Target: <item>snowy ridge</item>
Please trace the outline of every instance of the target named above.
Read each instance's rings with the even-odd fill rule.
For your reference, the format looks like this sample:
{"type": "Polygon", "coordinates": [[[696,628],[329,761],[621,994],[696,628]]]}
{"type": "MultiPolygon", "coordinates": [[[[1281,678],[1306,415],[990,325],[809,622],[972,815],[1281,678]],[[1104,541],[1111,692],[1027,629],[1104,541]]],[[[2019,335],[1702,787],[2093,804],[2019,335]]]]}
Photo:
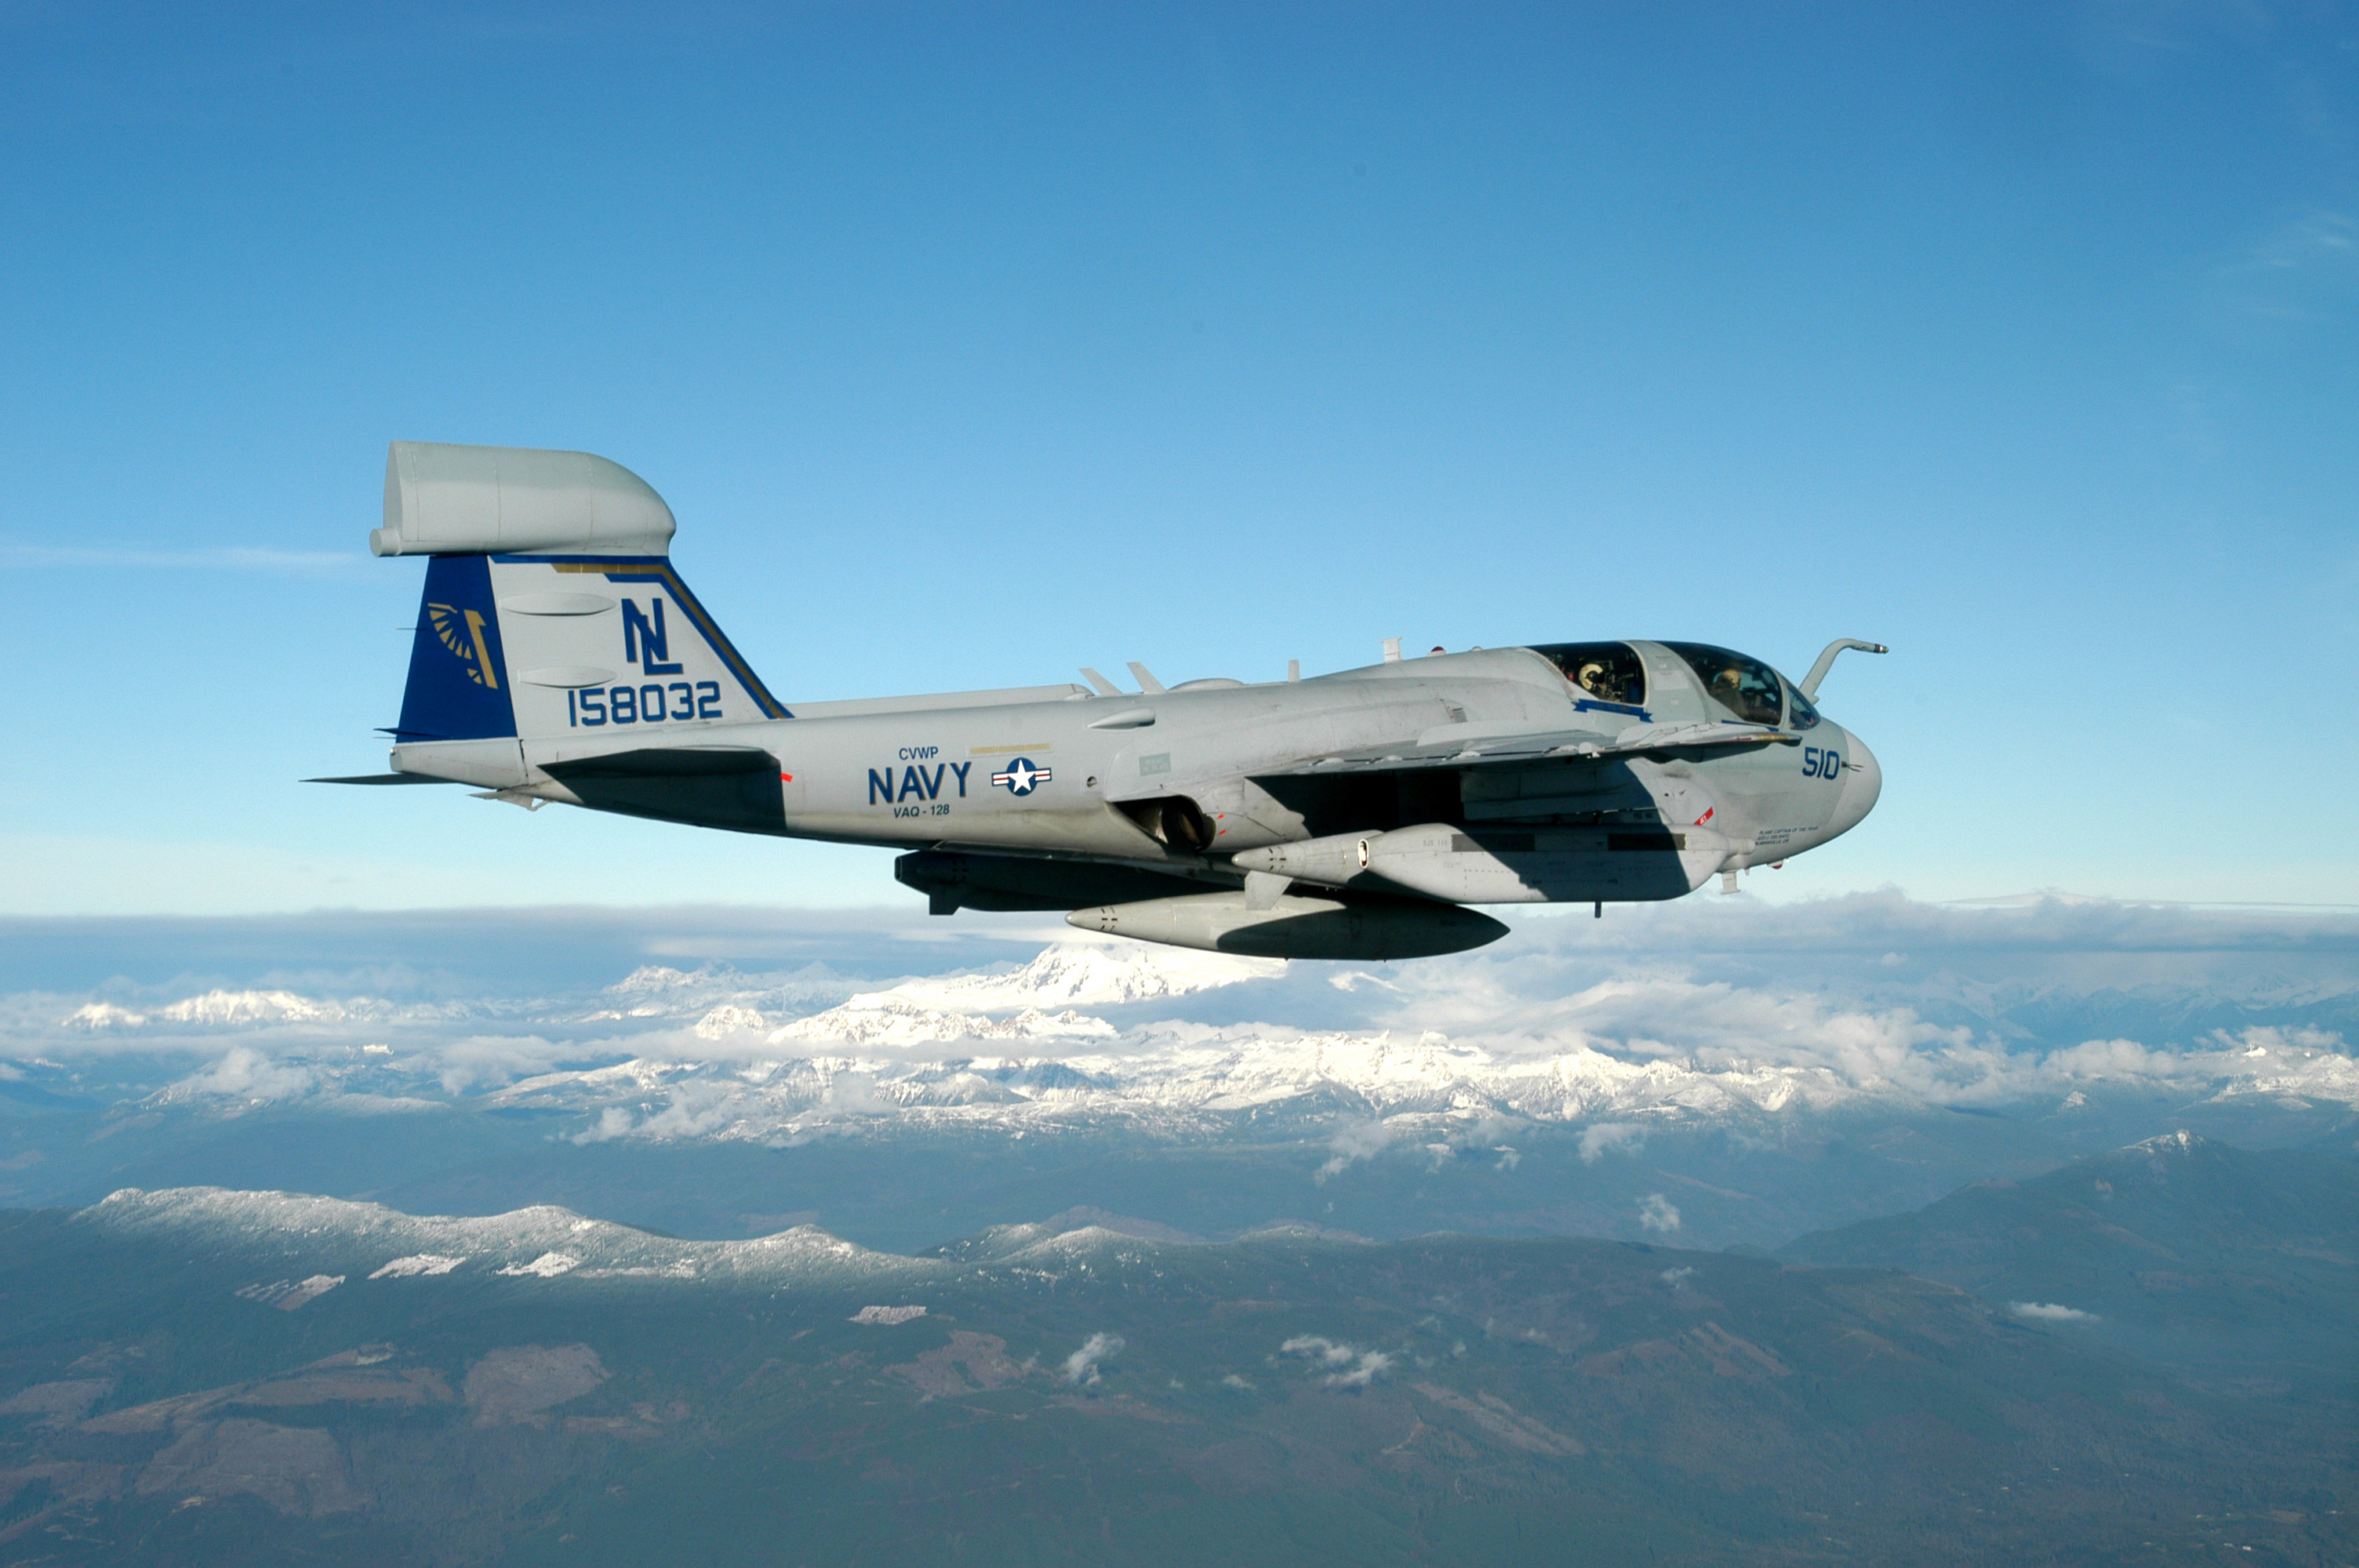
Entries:
{"type": "MultiPolygon", "coordinates": [[[[1511,1122],[1575,1124],[1618,1120],[1745,1123],[1869,1102],[1899,1105],[2070,1096],[2123,1067],[2111,1047],[2092,1044],[2024,1064],[1969,1058],[1947,1079],[1892,1076],[1852,1065],[1738,1061],[1712,1066],[1660,1055],[1636,1060],[1586,1044],[1532,1054],[1497,1053],[1430,1033],[1415,1038],[1164,1026],[1119,1036],[1103,1022],[1068,1014],[1048,1022],[1081,1047],[1048,1054],[911,1057],[894,1046],[1026,1036],[1036,1025],[902,1008],[827,1013],[769,1036],[777,1047],[824,1038],[845,1044],[841,1054],[766,1056],[751,1061],[643,1057],[592,1070],[539,1074],[493,1095],[495,1103],[597,1117],[580,1140],[689,1138],[793,1142],[809,1136],[908,1128],[1034,1130],[1117,1125],[1161,1137],[1216,1134],[1245,1119],[1292,1119],[1307,1125],[1372,1118],[1399,1135],[1511,1122]],[[861,1042],[845,1041],[838,1031],[846,1017],[890,1020],[861,1042]]],[[[2258,1030],[2222,1049],[2171,1060],[2174,1087],[2221,1101],[2252,1094],[2359,1105],[2359,1063],[2314,1041],[2284,1042],[2258,1030]]],[[[2157,1082],[2153,1061],[2139,1060],[2133,1081],[2157,1082]]]]}
{"type": "Polygon", "coordinates": [[[380,1206],[304,1195],[199,1187],[157,1191],[120,1190],[74,1218],[114,1236],[195,1241],[216,1252],[267,1254],[280,1271],[340,1270],[364,1282],[495,1276],[554,1279],[757,1280],[812,1286],[924,1280],[947,1269],[941,1262],[873,1252],[807,1226],[745,1241],[679,1241],[543,1205],[487,1217],[411,1217],[380,1206]]]}
{"type": "Polygon", "coordinates": [[[285,989],[214,989],[144,1011],[111,1002],[87,1003],[60,1020],[60,1027],[87,1032],[139,1031],[171,1025],[182,1030],[247,1030],[299,1024],[324,1025],[395,1022],[433,1023],[487,1014],[490,1010],[466,1004],[437,1003],[397,1004],[378,998],[358,997],[337,1000],[310,997],[285,989]]]}
{"type": "Polygon", "coordinates": [[[363,999],[349,1004],[307,997],[283,989],[215,989],[144,1012],[110,1003],[87,1004],[61,1021],[67,1026],[90,1030],[136,1029],[157,1022],[223,1027],[249,1027],[259,1024],[294,1022],[341,1022],[361,1015],[375,1015],[390,1010],[387,1005],[363,999]]]}
{"type": "MultiPolygon", "coordinates": [[[[603,990],[594,1005],[577,1012],[558,1002],[544,1003],[544,1011],[552,1018],[562,1015],[585,1020],[665,1019],[720,1013],[788,1014],[842,1001],[858,989],[857,983],[837,977],[816,965],[790,974],[746,975],[724,965],[706,965],[691,972],[666,966],[643,966],[603,990]]],[[[726,1026],[759,1028],[761,1024],[738,1022],[726,1026]]]]}
{"type": "Polygon", "coordinates": [[[837,1003],[832,1011],[847,1024],[869,1013],[888,1018],[922,1014],[953,1018],[1001,1013],[1050,1015],[1079,1007],[1114,1006],[1179,998],[1249,980],[1281,978],[1285,962],[1171,949],[1068,942],[1049,945],[1022,968],[999,972],[908,978],[882,989],[862,990],[832,976],[811,972],[789,977],[747,977],[716,965],[688,972],[666,966],[644,966],[605,989],[611,1005],[594,1017],[675,1016],[700,1011],[718,1028],[760,1028],[758,1010],[789,1013],[815,1002],[837,1003]]]}
{"type": "Polygon", "coordinates": [[[1286,972],[1283,962],[1173,950],[1121,949],[1082,943],[1052,944],[1023,968],[1006,973],[915,978],[886,989],[854,994],[852,984],[815,969],[787,976],[748,977],[717,965],[689,971],[646,965],[608,988],[590,1009],[553,999],[497,1007],[428,1002],[397,1003],[373,997],[321,998],[282,989],[213,989],[158,1006],[136,1008],[111,1001],[89,1001],[56,1021],[60,1028],[94,1033],[158,1028],[254,1029],[277,1025],[442,1022],[502,1014],[575,1021],[701,1017],[697,1029],[708,1038],[765,1028],[764,1012],[790,1014],[815,1004],[838,1003],[829,1034],[816,1031],[796,1038],[883,1039],[896,1021],[967,1019],[963,1026],[937,1021],[911,1038],[1006,1038],[1059,1032],[1049,1021],[1067,1018],[1071,1008],[1167,1000],[1286,972]],[[1016,1014],[996,1024],[982,1014],[1016,1014]]]}
{"type": "Polygon", "coordinates": [[[501,1106],[598,1113],[601,1121],[583,1141],[623,1137],[779,1141],[886,1119],[932,1127],[1042,1128],[1121,1123],[1154,1134],[1181,1137],[1272,1114],[1325,1120],[1339,1113],[1400,1124],[1397,1131],[1476,1121],[1580,1122],[1605,1116],[1756,1117],[1861,1098],[1864,1093],[1826,1070],[1787,1067],[1705,1071],[1666,1061],[1630,1062],[1588,1048],[1537,1058],[1506,1058],[1430,1035],[1413,1041],[1338,1034],[1289,1038],[1157,1040],[1151,1049],[1042,1057],[976,1056],[916,1062],[863,1054],[774,1059],[748,1065],[640,1059],[588,1071],[538,1075],[492,1097],[501,1106]],[[633,1109],[658,1095],[670,1103],[642,1117],[633,1109]]]}
{"type": "Polygon", "coordinates": [[[889,1046],[973,1040],[1111,1038],[1117,1033],[1110,1023],[1068,1009],[1053,1015],[1031,1006],[1003,1021],[928,1006],[889,993],[857,997],[843,1005],[786,1025],[766,1036],[769,1044],[813,1041],[889,1046]]]}
{"type": "Polygon", "coordinates": [[[231,991],[217,989],[162,1008],[156,1016],[169,1022],[230,1026],[259,1022],[340,1021],[350,1015],[347,1008],[333,1002],[321,1002],[283,989],[231,991]]]}

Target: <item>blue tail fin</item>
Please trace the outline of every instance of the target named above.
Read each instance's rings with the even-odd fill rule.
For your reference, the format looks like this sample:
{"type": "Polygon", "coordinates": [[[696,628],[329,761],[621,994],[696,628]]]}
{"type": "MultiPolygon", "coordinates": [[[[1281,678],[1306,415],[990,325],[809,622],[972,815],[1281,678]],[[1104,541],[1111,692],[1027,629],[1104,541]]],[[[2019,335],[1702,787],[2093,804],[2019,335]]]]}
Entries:
{"type": "Polygon", "coordinates": [[[397,739],[401,742],[467,740],[516,736],[511,686],[487,558],[478,555],[433,556],[429,562],[397,739]]]}

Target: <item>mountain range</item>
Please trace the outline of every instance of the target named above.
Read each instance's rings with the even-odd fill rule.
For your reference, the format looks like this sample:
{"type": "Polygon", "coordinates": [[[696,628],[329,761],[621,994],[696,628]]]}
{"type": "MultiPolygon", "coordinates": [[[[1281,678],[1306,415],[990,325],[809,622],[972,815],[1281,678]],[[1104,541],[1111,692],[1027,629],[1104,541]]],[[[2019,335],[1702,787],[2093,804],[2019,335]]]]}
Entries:
{"type": "Polygon", "coordinates": [[[2298,1150],[2246,1151],[2184,1132],[2164,1135],[2019,1183],[1997,1178],[1975,1184],[1921,1209],[1802,1237],[1778,1251],[1780,1259],[1816,1265],[1892,1268],[1968,1290],[2023,1317],[2205,1377],[2241,1379],[2277,1390],[2359,1382],[2359,1161],[2298,1150]]]}
{"type": "Polygon", "coordinates": [[[482,1217],[414,1217],[377,1204],[224,1188],[120,1193],[82,1210],[0,1211],[0,1562],[1527,1562],[2122,1563],[2222,1552],[2299,1563],[2350,1560],[2354,1390],[2324,1322],[2306,1376],[2289,1341],[2240,1364],[2234,1347],[2255,1317],[2351,1296],[2353,1162],[2342,1152],[2238,1150],[2197,1138],[2152,1140],[2010,1187],[1972,1186],[1913,1214],[1798,1239],[1781,1260],[1625,1242],[1441,1236],[1375,1243],[1298,1225],[1205,1243],[1109,1213],[994,1228],[909,1256],[876,1253],[804,1225],[734,1242],[675,1239],[549,1206],[482,1217]],[[2237,1283],[2182,1289],[2127,1267],[2167,1256],[2180,1272],[2232,1274],[2265,1257],[2308,1259],[2310,1282],[2276,1304],[2237,1283]],[[1902,1272],[1887,1260],[1906,1254],[1982,1286],[1902,1272]]]}

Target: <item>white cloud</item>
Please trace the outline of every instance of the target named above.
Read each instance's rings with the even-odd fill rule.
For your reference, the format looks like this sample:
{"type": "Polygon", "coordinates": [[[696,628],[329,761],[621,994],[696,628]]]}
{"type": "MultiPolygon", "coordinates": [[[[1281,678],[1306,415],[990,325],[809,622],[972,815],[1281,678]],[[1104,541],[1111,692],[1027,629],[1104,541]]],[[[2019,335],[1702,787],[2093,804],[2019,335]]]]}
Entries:
{"type": "Polygon", "coordinates": [[[316,1084],[312,1072],[308,1067],[277,1062],[251,1047],[241,1045],[228,1050],[207,1070],[181,1080],[174,1088],[186,1093],[259,1101],[297,1098],[310,1093],[316,1084]]]}
{"type": "Polygon", "coordinates": [[[873,1075],[853,1071],[838,1073],[829,1081],[821,1101],[825,1108],[841,1114],[867,1116],[885,1114],[895,1108],[877,1093],[877,1080],[873,1075]]]}
{"type": "Polygon", "coordinates": [[[742,1119],[741,1097],[734,1086],[707,1082],[684,1082],[672,1087],[667,1105],[632,1129],[633,1136],[650,1139],[695,1139],[719,1134],[742,1119]]]}
{"type": "Polygon", "coordinates": [[[1388,1372],[1396,1358],[1387,1353],[1363,1349],[1348,1343],[1332,1340],[1322,1336],[1299,1336],[1282,1342],[1279,1354],[1308,1361],[1312,1367],[1328,1368],[1321,1382],[1327,1387],[1364,1387],[1388,1372]]]}
{"type": "Polygon", "coordinates": [[[1645,1143],[1647,1130],[1637,1123],[1593,1123],[1583,1130],[1580,1142],[1580,1157],[1584,1164],[1593,1164],[1610,1152],[1636,1152],[1645,1143]]]}
{"type": "Polygon", "coordinates": [[[1667,1233],[1679,1229],[1681,1222],[1679,1208],[1659,1193],[1647,1195],[1637,1207],[1640,1225],[1649,1231],[1667,1233]]]}
{"type": "Polygon", "coordinates": [[[1316,1336],[1298,1336],[1283,1342],[1279,1352],[1284,1355],[1302,1357],[1318,1363],[1339,1365],[1351,1362],[1359,1353],[1353,1346],[1316,1336]]]}
{"type": "Polygon", "coordinates": [[[472,1035],[429,1048],[437,1077],[446,1092],[454,1096],[480,1087],[505,1085],[528,1074],[545,1072],[578,1052],[578,1048],[535,1034],[523,1036],[472,1035]]]}
{"type": "Polygon", "coordinates": [[[592,1127],[572,1136],[571,1141],[577,1145],[608,1141],[629,1135],[635,1130],[636,1122],[630,1112],[620,1107],[610,1106],[603,1108],[592,1127]]]}
{"type": "Polygon", "coordinates": [[[1123,1351],[1126,1342],[1119,1336],[1095,1332],[1062,1363],[1062,1379],[1066,1383],[1088,1386],[1100,1382],[1100,1364],[1123,1351]]]}
{"type": "Polygon", "coordinates": [[[2098,1322],[2096,1314],[2060,1304],[2023,1302],[2008,1303],[2008,1311],[2015,1316],[2036,1321],[2051,1322],[2098,1322]]]}
{"type": "Polygon", "coordinates": [[[433,1000],[394,1001],[420,974],[391,959],[368,970],[301,970],[0,997],[0,1036],[12,1058],[66,1057],[76,1094],[106,1093],[93,1059],[179,1054],[187,1103],[306,1097],[324,1111],[474,1098],[579,1118],[563,1129],[584,1143],[623,1138],[786,1142],[897,1127],[1032,1129],[1122,1121],[1175,1138],[1215,1137],[1248,1119],[1323,1141],[1315,1179],[1326,1182],[1394,1147],[1473,1152],[1510,1170],[1534,1123],[1576,1128],[1584,1162],[1637,1152],[1653,1130],[1719,1119],[1749,1124],[1872,1099],[1889,1103],[2104,1114],[2114,1095],[2359,1105],[2359,1071],[2345,1037],[2359,1009],[2359,920],[2045,901],[1968,910],[1879,896],[1774,906],[1685,901],[1606,923],[1536,919],[1497,948],[1399,967],[1382,984],[1339,989],[1319,966],[1231,972],[1045,944],[1030,963],[864,990],[873,1039],[799,1038],[799,1020],[851,1020],[854,983],[814,968],[754,975],[705,962],[535,997],[472,994],[439,974],[433,1000]],[[1068,996],[1122,1000],[1122,1024],[1039,1010],[1068,996]],[[2103,1006],[2101,1037],[2066,1033],[2087,1000],[2103,1006]],[[1234,1022],[1243,998],[1274,1022],[1234,1022]]]}
{"type": "Polygon", "coordinates": [[[1351,1121],[1336,1131],[1328,1144],[1333,1153],[1314,1173],[1314,1181],[1321,1184],[1356,1161],[1374,1157],[1394,1140],[1394,1132],[1380,1120],[1351,1121]]]}

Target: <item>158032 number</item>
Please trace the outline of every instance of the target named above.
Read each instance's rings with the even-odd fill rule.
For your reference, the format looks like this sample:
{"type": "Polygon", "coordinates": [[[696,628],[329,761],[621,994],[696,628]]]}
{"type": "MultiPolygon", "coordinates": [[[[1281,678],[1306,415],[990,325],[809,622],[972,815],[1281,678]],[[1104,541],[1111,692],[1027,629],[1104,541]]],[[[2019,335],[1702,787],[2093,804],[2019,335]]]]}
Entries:
{"type": "Polygon", "coordinates": [[[584,688],[568,691],[569,724],[576,728],[723,718],[719,681],[705,681],[584,688]]]}

